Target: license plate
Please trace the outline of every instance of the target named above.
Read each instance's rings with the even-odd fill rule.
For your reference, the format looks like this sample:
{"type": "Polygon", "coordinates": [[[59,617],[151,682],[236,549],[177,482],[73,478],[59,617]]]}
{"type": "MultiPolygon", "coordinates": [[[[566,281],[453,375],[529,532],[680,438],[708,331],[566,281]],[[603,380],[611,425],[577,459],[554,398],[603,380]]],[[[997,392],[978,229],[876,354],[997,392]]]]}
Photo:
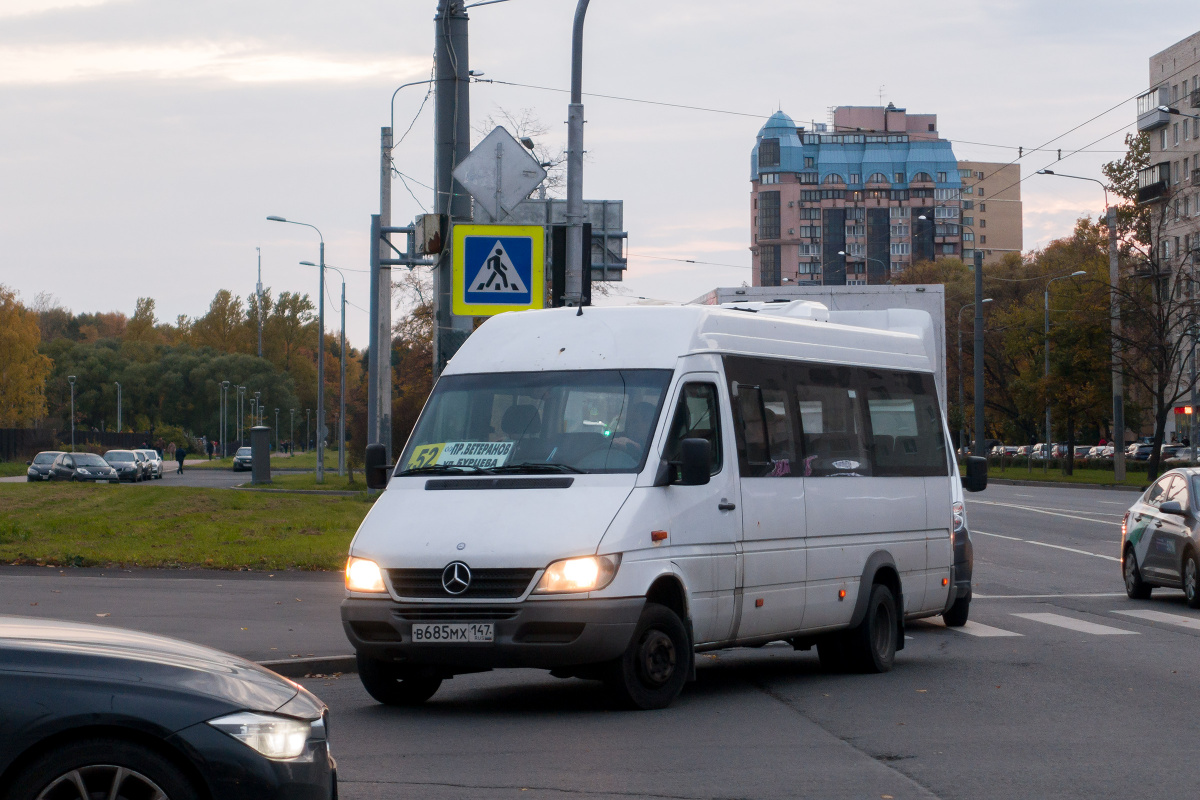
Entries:
{"type": "Polygon", "coordinates": [[[109,483],[109,481],[105,479],[100,479],[95,481],[95,483],[101,483],[105,484],[109,483]]]}
{"type": "Polygon", "coordinates": [[[412,638],[415,643],[490,643],[494,641],[494,629],[492,623],[424,623],[412,625],[412,638]]]}

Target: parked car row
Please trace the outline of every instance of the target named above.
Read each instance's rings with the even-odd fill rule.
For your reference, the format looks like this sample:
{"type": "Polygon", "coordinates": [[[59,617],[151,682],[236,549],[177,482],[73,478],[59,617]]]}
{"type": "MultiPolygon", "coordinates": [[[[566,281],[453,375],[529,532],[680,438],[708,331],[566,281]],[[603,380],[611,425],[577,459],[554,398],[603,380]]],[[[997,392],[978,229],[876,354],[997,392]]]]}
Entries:
{"type": "Polygon", "coordinates": [[[137,449],[133,450],[110,450],[102,457],[92,453],[70,453],[59,451],[46,451],[39,453],[27,463],[27,480],[31,482],[37,481],[60,480],[107,483],[112,482],[137,482],[154,479],[162,479],[164,472],[163,460],[154,449],[137,449]]]}

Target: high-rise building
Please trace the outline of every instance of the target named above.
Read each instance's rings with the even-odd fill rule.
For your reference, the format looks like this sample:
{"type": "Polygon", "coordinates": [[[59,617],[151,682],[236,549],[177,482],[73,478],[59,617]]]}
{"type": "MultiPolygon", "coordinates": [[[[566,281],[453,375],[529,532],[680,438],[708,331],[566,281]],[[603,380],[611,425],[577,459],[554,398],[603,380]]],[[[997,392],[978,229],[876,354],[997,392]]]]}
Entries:
{"type": "Polygon", "coordinates": [[[972,263],[976,246],[984,252],[984,264],[997,263],[1006,253],[1023,253],[1023,215],[1020,188],[1020,164],[1014,164],[970,161],[958,161],[959,173],[963,185],[961,199],[963,234],[963,260],[972,263]]]}
{"type": "Polygon", "coordinates": [[[950,143],[938,137],[936,114],[911,114],[890,104],[886,107],[839,107],[834,110],[832,130],[821,123],[806,131],[780,110],[760,129],[751,156],[753,285],[773,286],[789,282],[830,285],[881,284],[916,261],[962,255],[959,194],[962,183],[950,143]]]}
{"type": "Polygon", "coordinates": [[[1200,161],[1200,31],[1149,58],[1150,90],[1137,99],[1138,131],[1149,134],[1150,166],[1138,173],[1138,204],[1156,204],[1155,223],[1151,226],[1155,248],[1161,263],[1178,269],[1190,263],[1187,257],[1200,258],[1196,253],[1200,245],[1200,161]]]}

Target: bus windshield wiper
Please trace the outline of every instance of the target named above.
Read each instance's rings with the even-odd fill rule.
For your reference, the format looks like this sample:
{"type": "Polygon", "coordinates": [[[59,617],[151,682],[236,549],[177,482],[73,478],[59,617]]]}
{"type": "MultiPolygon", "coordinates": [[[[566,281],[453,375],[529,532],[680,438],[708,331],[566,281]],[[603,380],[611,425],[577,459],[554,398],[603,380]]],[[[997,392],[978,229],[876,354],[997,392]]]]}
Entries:
{"type": "Polygon", "coordinates": [[[441,474],[463,472],[481,472],[480,468],[472,465],[432,465],[428,466],[406,469],[398,473],[397,476],[404,476],[420,474],[441,473],[441,474]]]}
{"type": "Polygon", "coordinates": [[[556,463],[526,462],[515,464],[509,464],[488,468],[484,471],[495,473],[543,473],[548,472],[561,473],[566,472],[578,474],[586,474],[585,471],[566,464],[556,463]]]}

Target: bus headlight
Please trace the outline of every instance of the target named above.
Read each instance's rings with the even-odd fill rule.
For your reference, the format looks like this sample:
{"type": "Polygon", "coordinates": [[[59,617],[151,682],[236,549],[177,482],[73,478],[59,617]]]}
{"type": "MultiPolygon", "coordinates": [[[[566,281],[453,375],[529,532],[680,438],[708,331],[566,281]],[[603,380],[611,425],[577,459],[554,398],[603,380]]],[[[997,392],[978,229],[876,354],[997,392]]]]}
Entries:
{"type": "Polygon", "coordinates": [[[602,589],[612,582],[620,563],[620,554],[604,556],[591,556],[561,560],[550,564],[546,569],[534,592],[539,594],[584,592],[602,589]]]}
{"type": "Polygon", "coordinates": [[[345,582],[347,590],[357,592],[370,592],[379,593],[386,592],[381,569],[376,562],[366,559],[350,557],[346,564],[345,582]]]}

